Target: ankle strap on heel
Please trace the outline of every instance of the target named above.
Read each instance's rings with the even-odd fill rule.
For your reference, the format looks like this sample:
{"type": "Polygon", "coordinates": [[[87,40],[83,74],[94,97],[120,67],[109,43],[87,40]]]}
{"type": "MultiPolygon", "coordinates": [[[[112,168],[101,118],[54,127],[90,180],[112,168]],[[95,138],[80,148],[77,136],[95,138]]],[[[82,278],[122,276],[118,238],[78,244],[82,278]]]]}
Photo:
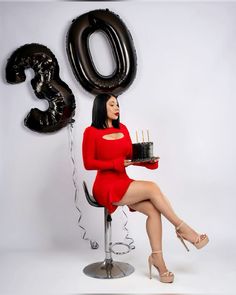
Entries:
{"type": "Polygon", "coordinates": [[[183,221],[176,227],[176,231],[177,231],[181,228],[184,223],[183,221]]]}

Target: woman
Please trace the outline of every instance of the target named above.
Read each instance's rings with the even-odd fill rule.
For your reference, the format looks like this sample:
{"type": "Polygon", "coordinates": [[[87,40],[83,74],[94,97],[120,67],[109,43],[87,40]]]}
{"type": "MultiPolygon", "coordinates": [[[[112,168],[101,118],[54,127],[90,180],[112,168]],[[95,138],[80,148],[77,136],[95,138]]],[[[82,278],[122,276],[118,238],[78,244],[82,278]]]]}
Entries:
{"type": "Polygon", "coordinates": [[[131,165],[140,165],[150,169],[154,169],[158,168],[158,160],[147,163],[134,163],[130,160],[132,157],[132,143],[127,128],[119,122],[119,105],[115,96],[107,94],[98,94],[94,101],[92,116],[92,125],[84,130],[83,147],[83,158],[85,168],[89,170],[98,170],[93,189],[93,194],[98,203],[104,206],[112,213],[116,210],[117,206],[127,205],[132,210],[141,212],[147,216],[146,227],[152,252],[148,259],[149,264],[150,278],[152,277],[151,270],[154,265],[159,273],[160,281],[164,283],[172,283],[174,279],[174,274],[167,269],[162,253],[162,230],[161,215],[165,216],[175,227],[177,236],[188,250],[184,240],[193,244],[198,250],[207,244],[209,240],[206,234],[199,234],[184,222],[177,216],[168,200],[163,194],[160,189],[155,183],[148,181],[138,181],[131,179],[127,176],[125,168],[131,165]]]}

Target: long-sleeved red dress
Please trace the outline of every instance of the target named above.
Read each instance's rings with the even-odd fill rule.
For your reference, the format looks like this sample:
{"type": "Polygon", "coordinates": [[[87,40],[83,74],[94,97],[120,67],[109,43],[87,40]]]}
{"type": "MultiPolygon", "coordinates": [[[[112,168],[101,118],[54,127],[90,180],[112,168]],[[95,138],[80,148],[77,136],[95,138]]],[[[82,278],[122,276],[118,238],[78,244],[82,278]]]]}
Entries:
{"type": "MultiPolygon", "coordinates": [[[[84,132],[82,148],[83,158],[85,169],[90,170],[98,170],[93,187],[93,195],[97,202],[107,208],[110,214],[116,210],[117,207],[111,203],[120,201],[127,190],[130,184],[134,180],[128,177],[124,164],[124,159],[132,159],[132,144],[129,133],[125,125],[121,123],[119,128],[111,127],[103,129],[98,129],[92,126],[86,128],[84,132]],[[104,136],[113,133],[122,133],[123,137],[116,139],[105,139],[104,136]]],[[[150,169],[154,169],[158,168],[158,162],[150,163],[134,164],[144,166],[150,169]]]]}

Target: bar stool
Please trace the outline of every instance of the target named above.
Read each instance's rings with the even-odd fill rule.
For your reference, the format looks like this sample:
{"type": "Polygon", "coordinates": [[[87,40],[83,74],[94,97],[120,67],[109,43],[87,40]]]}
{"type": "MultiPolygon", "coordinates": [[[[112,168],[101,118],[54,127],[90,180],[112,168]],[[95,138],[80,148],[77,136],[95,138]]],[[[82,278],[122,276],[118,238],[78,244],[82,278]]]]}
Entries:
{"type": "Polygon", "coordinates": [[[134,267],[127,263],[114,261],[112,258],[112,252],[111,248],[112,244],[111,237],[112,229],[111,224],[112,220],[111,216],[108,212],[108,210],[104,207],[98,204],[94,198],[89,192],[85,181],[83,181],[83,187],[85,194],[87,200],[90,205],[96,207],[103,207],[104,209],[104,225],[105,233],[104,231],[105,245],[105,257],[104,261],[93,263],[84,267],[83,271],[86,275],[94,278],[105,279],[110,279],[126,277],[134,272],[134,267]]]}

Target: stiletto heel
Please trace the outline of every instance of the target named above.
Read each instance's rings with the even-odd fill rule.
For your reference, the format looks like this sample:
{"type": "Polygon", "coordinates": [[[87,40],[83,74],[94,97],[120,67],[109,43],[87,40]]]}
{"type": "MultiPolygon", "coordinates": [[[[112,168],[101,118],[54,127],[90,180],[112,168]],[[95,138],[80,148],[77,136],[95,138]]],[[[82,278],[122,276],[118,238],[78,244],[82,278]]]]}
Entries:
{"type": "Polygon", "coordinates": [[[195,241],[196,242],[192,242],[183,237],[183,233],[182,235],[179,231],[181,227],[186,223],[182,222],[181,222],[179,226],[176,227],[176,232],[177,236],[185,247],[188,252],[189,250],[189,249],[185,243],[184,240],[185,240],[192,244],[198,249],[200,249],[206,245],[209,241],[209,239],[207,235],[205,234],[198,235],[195,241]]]}
{"type": "Polygon", "coordinates": [[[182,235],[177,232],[177,236],[180,240],[188,252],[189,251],[191,251],[189,249],[185,243],[183,238],[182,235]]]}
{"type": "MultiPolygon", "coordinates": [[[[174,274],[172,272],[168,271],[161,274],[158,267],[154,264],[154,260],[151,254],[148,259],[149,269],[149,276],[151,280],[152,278],[152,266],[153,266],[158,270],[160,279],[160,282],[165,283],[172,283],[174,280],[174,274]]],[[[158,251],[153,251],[152,254],[160,254],[163,252],[160,250],[158,251]]]]}
{"type": "Polygon", "coordinates": [[[152,266],[151,257],[150,255],[148,260],[149,266],[149,278],[152,279],[152,266]]]}

